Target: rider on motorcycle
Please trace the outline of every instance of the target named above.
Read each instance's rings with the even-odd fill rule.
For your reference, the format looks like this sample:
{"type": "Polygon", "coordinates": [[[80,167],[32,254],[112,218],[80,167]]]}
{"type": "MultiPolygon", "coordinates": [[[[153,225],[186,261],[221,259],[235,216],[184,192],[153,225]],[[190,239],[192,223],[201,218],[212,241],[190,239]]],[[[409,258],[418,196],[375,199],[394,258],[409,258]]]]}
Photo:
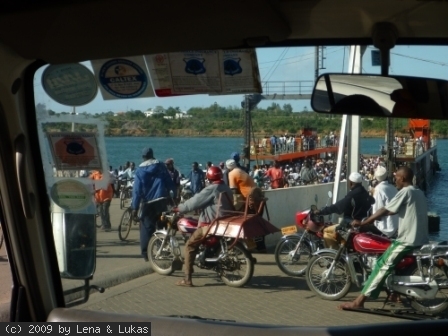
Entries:
{"type": "MultiPolygon", "coordinates": [[[[374,202],[373,198],[362,185],[362,175],[356,172],[352,172],[349,177],[349,188],[350,190],[344,198],[332,205],[325,207],[320,210],[315,210],[313,214],[326,215],[336,213],[340,214],[343,213],[344,221],[350,223],[354,219],[360,220],[366,216],[371,207],[374,202]],[[352,198],[356,200],[356,207],[354,209],[351,203],[352,198]]],[[[332,248],[337,250],[340,247],[334,237],[336,227],[340,224],[335,224],[324,229],[324,240],[327,248],[332,248]]]]}
{"type": "Polygon", "coordinates": [[[222,171],[219,167],[213,166],[207,169],[206,177],[211,183],[190,199],[179,205],[178,208],[173,209],[174,212],[185,213],[199,209],[203,209],[199,217],[197,230],[191,236],[186,243],[185,248],[185,278],[177,282],[176,285],[189,287],[193,286],[192,280],[193,266],[198,248],[198,244],[204,237],[207,233],[209,224],[216,218],[223,215],[225,210],[234,210],[233,203],[233,195],[231,190],[228,185],[224,183],[222,171]],[[221,204],[218,203],[221,194],[221,204]]]}
{"type": "Polygon", "coordinates": [[[384,282],[404,256],[409,253],[417,247],[427,244],[429,241],[428,228],[427,205],[426,198],[423,192],[413,186],[413,171],[407,167],[401,167],[395,174],[398,192],[385,207],[381,208],[368,218],[362,222],[358,220],[354,220],[352,226],[360,226],[367,225],[384,216],[398,214],[399,218],[398,233],[398,237],[389,247],[377,261],[375,266],[365,284],[361,294],[354,301],[342,304],[337,308],[342,309],[356,309],[364,307],[364,302],[370,297],[374,299],[378,298],[383,286],[384,282]]]}

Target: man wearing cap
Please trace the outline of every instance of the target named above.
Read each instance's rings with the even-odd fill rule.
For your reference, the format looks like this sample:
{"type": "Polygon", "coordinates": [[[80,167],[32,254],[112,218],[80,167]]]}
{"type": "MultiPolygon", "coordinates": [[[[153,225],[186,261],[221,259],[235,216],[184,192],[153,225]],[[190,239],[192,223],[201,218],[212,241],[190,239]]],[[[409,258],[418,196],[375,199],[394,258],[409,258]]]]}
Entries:
{"type": "MultiPolygon", "coordinates": [[[[379,183],[375,186],[373,195],[375,202],[372,208],[372,213],[374,213],[378,210],[386,206],[397,193],[396,187],[388,183],[387,179],[388,173],[385,167],[381,166],[378,166],[374,174],[374,178],[379,183]]],[[[389,215],[375,220],[374,225],[364,225],[360,228],[362,232],[369,231],[373,233],[386,235],[390,238],[394,237],[398,229],[398,215],[389,215]]]]}
{"type": "Polygon", "coordinates": [[[176,189],[165,164],[155,159],[151,148],[145,148],[142,152],[143,161],[136,170],[134,180],[132,200],[131,206],[133,210],[132,214],[134,218],[138,216],[141,222],[140,231],[140,239],[141,253],[143,258],[148,262],[147,247],[150,239],[156,229],[156,226],[162,212],[166,210],[167,199],[156,200],[160,198],[169,196],[169,191],[176,189]]]}
{"type": "MultiPolygon", "coordinates": [[[[360,220],[368,216],[368,212],[374,202],[373,198],[362,185],[362,176],[357,172],[352,172],[349,177],[349,188],[350,190],[344,198],[334,204],[315,211],[314,214],[327,215],[335,213],[339,214],[343,214],[343,220],[347,222],[351,222],[355,219],[360,220]],[[352,197],[356,203],[354,209],[351,203],[352,197]]],[[[324,239],[326,247],[329,248],[337,249],[340,247],[334,237],[335,230],[339,223],[328,227],[324,229],[324,239]]]]}
{"type": "Polygon", "coordinates": [[[240,154],[238,152],[235,152],[231,153],[230,159],[233,159],[235,162],[237,167],[241,169],[247,173],[249,173],[246,167],[241,166],[240,163],[240,154]]]}

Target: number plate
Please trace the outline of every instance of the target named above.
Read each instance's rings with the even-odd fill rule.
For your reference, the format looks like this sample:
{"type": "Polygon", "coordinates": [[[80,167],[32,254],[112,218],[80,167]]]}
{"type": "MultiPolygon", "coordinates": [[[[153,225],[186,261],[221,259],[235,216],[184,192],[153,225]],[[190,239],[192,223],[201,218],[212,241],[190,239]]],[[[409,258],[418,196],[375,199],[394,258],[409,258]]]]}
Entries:
{"type": "Polygon", "coordinates": [[[250,239],[246,239],[246,243],[248,250],[252,250],[256,248],[257,246],[254,240],[255,239],[248,238],[250,239]]]}
{"type": "Polygon", "coordinates": [[[294,224],[293,226],[290,226],[281,228],[281,231],[283,235],[288,235],[293,234],[297,232],[297,228],[294,224]]]}

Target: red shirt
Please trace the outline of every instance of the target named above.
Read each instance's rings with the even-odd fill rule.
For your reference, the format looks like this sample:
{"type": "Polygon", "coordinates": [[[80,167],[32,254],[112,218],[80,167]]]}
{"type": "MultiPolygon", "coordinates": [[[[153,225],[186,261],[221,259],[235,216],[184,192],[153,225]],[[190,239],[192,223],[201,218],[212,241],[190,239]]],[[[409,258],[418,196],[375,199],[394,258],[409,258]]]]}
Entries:
{"type": "Polygon", "coordinates": [[[271,178],[271,188],[274,189],[279,188],[283,188],[284,184],[283,172],[281,168],[277,168],[274,167],[270,168],[269,168],[265,175],[271,178]]]}

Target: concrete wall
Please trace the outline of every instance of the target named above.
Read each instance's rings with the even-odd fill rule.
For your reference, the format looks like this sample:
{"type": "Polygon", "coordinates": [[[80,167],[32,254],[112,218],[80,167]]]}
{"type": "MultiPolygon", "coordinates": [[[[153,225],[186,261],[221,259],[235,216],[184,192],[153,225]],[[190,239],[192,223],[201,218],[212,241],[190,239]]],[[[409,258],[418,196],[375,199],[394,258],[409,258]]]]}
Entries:
{"type": "MultiPolygon", "coordinates": [[[[279,189],[269,190],[265,191],[265,197],[268,197],[267,207],[271,223],[276,227],[281,228],[286,226],[295,225],[295,215],[297,211],[308,210],[312,204],[317,205],[319,209],[323,207],[327,204],[331,204],[331,199],[328,201],[328,191],[333,191],[334,183],[320,184],[279,189]],[[316,194],[318,199],[316,204],[315,199],[316,194]]],[[[266,245],[269,247],[275,246],[281,236],[281,232],[266,236],[266,245]]],[[[347,181],[340,182],[338,197],[338,201],[347,194],[347,181]]],[[[339,216],[333,215],[332,222],[339,222],[339,216]]],[[[369,182],[365,182],[364,185],[367,188],[369,182]]],[[[266,218],[266,211],[264,216],[266,218]]]]}

